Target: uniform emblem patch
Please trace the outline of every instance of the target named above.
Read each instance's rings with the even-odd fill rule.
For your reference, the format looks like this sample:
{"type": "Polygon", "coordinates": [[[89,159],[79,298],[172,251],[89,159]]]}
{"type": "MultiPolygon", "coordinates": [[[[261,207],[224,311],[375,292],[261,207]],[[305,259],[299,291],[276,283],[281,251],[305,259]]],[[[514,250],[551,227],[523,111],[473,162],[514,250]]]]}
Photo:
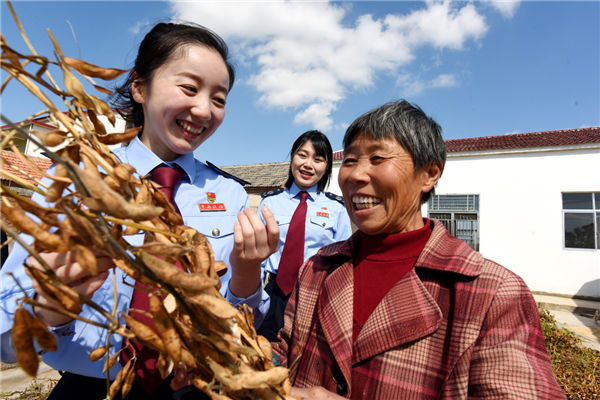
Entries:
{"type": "Polygon", "coordinates": [[[208,202],[212,204],[213,203],[216,201],[216,196],[214,192],[206,192],[207,196],[207,198],[208,202]]]}
{"type": "Polygon", "coordinates": [[[200,212],[201,211],[225,211],[226,207],[224,203],[199,203],[200,212]]]}

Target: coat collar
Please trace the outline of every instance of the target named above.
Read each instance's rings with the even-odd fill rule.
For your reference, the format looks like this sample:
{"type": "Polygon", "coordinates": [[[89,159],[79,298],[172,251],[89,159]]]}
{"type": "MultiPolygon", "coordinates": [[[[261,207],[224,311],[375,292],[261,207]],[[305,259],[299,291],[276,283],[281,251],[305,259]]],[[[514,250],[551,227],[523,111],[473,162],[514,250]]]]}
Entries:
{"type": "MultiPolygon", "coordinates": [[[[292,185],[287,191],[290,199],[296,197],[300,192],[304,190],[304,189],[300,189],[295,183],[292,183],[292,185]]],[[[310,188],[305,190],[306,191],[308,192],[310,198],[314,201],[316,198],[318,194],[317,189],[318,185],[315,185],[310,188]]]]}
{"type": "MultiPolygon", "coordinates": [[[[431,235],[415,264],[415,268],[425,268],[454,273],[470,277],[477,277],[481,272],[484,261],[483,255],[473,250],[464,242],[450,235],[441,222],[432,218],[431,221],[433,227],[431,235]]],[[[354,257],[361,242],[360,233],[357,231],[346,241],[342,245],[336,244],[323,247],[318,254],[324,257],[340,257],[343,262],[354,257]]],[[[331,268],[331,264],[328,261],[328,267],[331,268]]],[[[342,265],[339,262],[335,265],[342,265]]]]}
{"type": "MultiPolygon", "coordinates": [[[[144,176],[148,174],[156,167],[165,162],[154,153],[136,136],[129,144],[126,150],[126,154],[127,160],[121,160],[136,166],[136,171],[140,176],[144,176]]],[[[189,153],[180,156],[175,161],[166,163],[169,165],[175,164],[182,168],[186,173],[189,178],[191,183],[193,184],[196,176],[196,162],[193,153],[189,153]]]]}
{"type": "Polygon", "coordinates": [[[353,267],[352,260],[361,241],[358,231],[342,244],[336,244],[323,248],[318,254],[324,258],[339,257],[339,259],[317,264],[328,270],[319,299],[318,309],[320,322],[325,336],[346,379],[350,379],[352,365],[391,349],[429,335],[436,331],[442,322],[442,312],[417,275],[417,268],[441,270],[472,277],[479,276],[483,263],[483,257],[471,249],[463,242],[451,236],[439,221],[432,219],[433,229],[431,236],[416,263],[415,267],[394,286],[377,307],[364,326],[356,341],[352,344],[353,288],[353,267]]]}

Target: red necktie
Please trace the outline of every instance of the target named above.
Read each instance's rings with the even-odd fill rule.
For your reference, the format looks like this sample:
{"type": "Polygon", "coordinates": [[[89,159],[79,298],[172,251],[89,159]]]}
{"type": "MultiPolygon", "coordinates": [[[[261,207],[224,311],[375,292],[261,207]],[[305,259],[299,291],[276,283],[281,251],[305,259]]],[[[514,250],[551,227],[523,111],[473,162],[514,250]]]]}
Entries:
{"type": "Polygon", "coordinates": [[[276,277],[276,283],[287,297],[293,289],[298,277],[299,270],[304,261],[305,229],[307,206],[306,200],[308,196],[307,191],[300,191],[300,196],[301,200],[293,215],[291,220],[276,277]]]}
{"type": "MultiPolygon", "coordinates": [[[[158,370],[157,363],[159,352],[142,345],[133,339],[130,343],[135,350],[137,357],[135,369],[136,375],[135,379],[148,394],[152,394],[159,387],[163,380],[158,370]]],[[[155,182],[162,186],[161,190],[168,198],[175,208],[178,213],[180,213],[178,208],[174,200],[174,194],[176,186],[186,173],[178,166],[172,167],[162,164],[151,171],[151,179],[155,182]]],[[[146,291],[134,289],[131,301],[130,308],[149,311],[149,298],[146,291]]],[[[120,358],[120,364],[125,365],[127,361],[133,357],[133,352],[130,346],[126,346],[128,339],[124,339],[122,352],[120,358]]],[[[153,328],[155,328],[152,318],[140,313],[135,312],[130,314],[137,320],[153,328]]],[[[145,285],[136,282],[136,287],[145,288],[145,285]]]]}

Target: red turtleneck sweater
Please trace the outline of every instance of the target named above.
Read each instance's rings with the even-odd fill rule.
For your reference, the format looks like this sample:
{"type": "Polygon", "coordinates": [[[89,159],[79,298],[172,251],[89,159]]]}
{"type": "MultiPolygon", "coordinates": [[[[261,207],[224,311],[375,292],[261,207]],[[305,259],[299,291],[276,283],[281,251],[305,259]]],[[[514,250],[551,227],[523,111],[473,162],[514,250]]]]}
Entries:
{"type": "Polygon", "coordinates": [[[371,236],[360,232],[362,243],[354,262],[354,299],[353,341],[357,338],[360,331],[377,306],[393,286],[407,273],[413,268],[416,261],[423,249],[431,233],[430,221],[424,217],[425,226],[419,230],[388,235],[384,234],[371,236]]]}

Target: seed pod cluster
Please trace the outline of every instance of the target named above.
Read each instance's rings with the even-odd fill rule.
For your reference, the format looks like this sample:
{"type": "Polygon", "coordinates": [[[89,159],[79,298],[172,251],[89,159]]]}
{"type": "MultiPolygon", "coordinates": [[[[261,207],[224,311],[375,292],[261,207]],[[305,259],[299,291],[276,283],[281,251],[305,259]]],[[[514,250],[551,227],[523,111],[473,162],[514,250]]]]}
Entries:
{"type": "MultiPolygon", "coordinates": [[[[138,321],[135,312],[113,314],[79,295],[47,266],[29,269],[29,274],[43,292],[57,304],[53,310],[72,317],[80,313],[84,304],[95,308],[104,316],[111,335],[119,334],[157,350],[160,354],[158,362],[161,373],[168,374],[175,368],[185,368],[193,374],[193,384],[212,399],[289,398],[290,389],[287,369],[273,366],[270,344],[254,330],[252,312],[248,307],[234,308],[219,292],[221,275],[226,271],[226,264],[216,259],[206,236],[185,225],[158,185],[137,173],[133,166],[119,162],[107,146],[128,142],[137,135],[141,127],[109,135],[98,117],[103,116],[113,123],[115,118],[107,104],[95,96],[87,93],[72,71],[99,79],[113,79],[127,71],[102,68],[64,55],[52,37],[58,62],[39,55],[24,56],[13,50],[2,37],[2,68],[33,93],[44,103],[57,127],[49,132],[38,130],[29,138],[42,146],[59,145],[60,149],[45,149],[55,165],[51,173],[40,171],[49,181],[38,186],[47,203],[39,205],[2,185],[2,213],[17,231],[31,235],[34,243],[29,250],[33,258],[44,252],[68,253],[90,276],[98,275],[97,254],[108,255],[125,274],[147,286],[153,324],[138,321]],[[50,64],[57,64],[64,75],[65,90],[57,90],[43,73],[31,74],[24,69],[27,64],[36,65],[41,72],[50,64]],[[126,242],[128,237],[142,230],[147,240],[144,245],[135,247],[126,242]],[[49,97],[48,91],[59,96],[60,102],[69,101],[69,112],[61,112],[49,97]]],[[[29,374],[35,376],[38,364],[34,340],[47,351],[56,351],[58,345],[43,323],[21,307],[16,310],[12,332],[19,365],[29,374]]],[[[131,388],[135,373],[135,353],[111,384],[108,396],[112,399],[120,390],[124,397],[131,388]]],[[[107,371],[118,362],[118,354],[108,355],[109,342],[90,352],[89,361],[103,363],[107,371]]],[[[11,137],[24,133],[14,129],[2,130],[2,150],[9,145],[11,137]]],[[[36,171],[36,165],[12,146],[19,159],[36,171]]],[[[23,302],[43,308],[35,299],[24,297],[23,302]]]]}

